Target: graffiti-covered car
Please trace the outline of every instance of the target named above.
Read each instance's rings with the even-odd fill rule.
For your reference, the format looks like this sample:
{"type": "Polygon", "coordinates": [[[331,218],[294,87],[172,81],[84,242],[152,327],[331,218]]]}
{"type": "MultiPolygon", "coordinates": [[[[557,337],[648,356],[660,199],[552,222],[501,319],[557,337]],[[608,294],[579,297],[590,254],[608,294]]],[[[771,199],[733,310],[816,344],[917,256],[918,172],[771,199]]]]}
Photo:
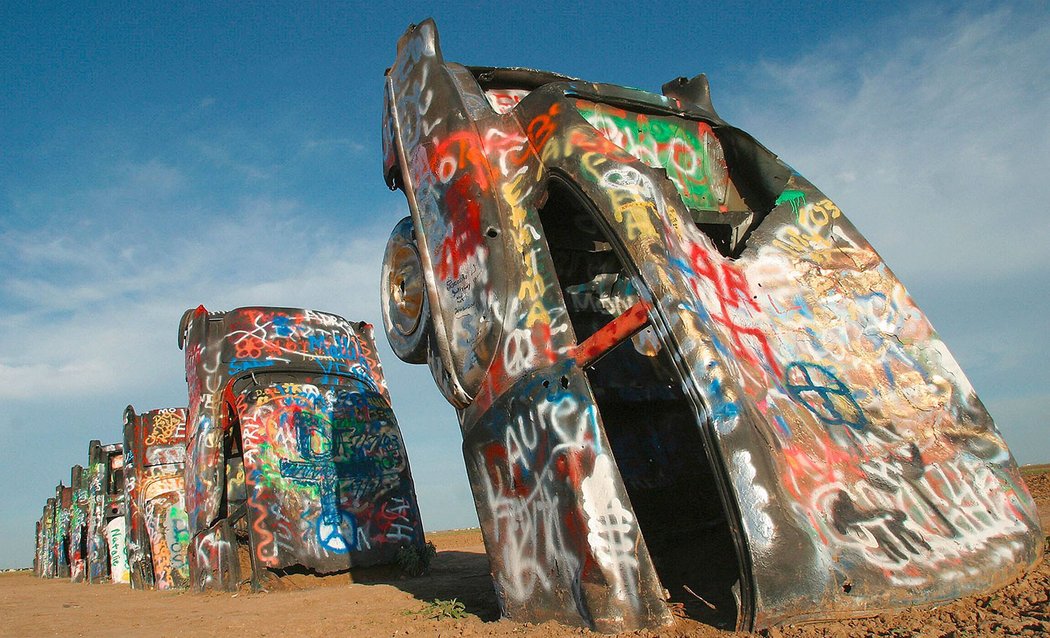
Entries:
{"type": "Polygon", "coordinates": [[[195,590],[237,588],[241,575],[237,544],[249,546],[253,587],[261,587],[269,571],[296,567],[327,574],[353,567],[394,562],[401,547],[422,547],[424,540],[407,456],[376,351],[371,324],[351,323],[336,315],[304,309],[247,307],[225,312],[208,312],[203,306],[185,312],[179,328],[179,347],[184,349],[189,392],[186,491],[189,520],[191,585],[195,590]]]}
{"type": "Polygon", "coordinates": [[[103,445],[96,439],[89,443],[87,535],[87,583],[98,583],[108,578],[112,582],[118,584],[129,584],[125,539],[123,449],[122,443],[103,445]]]}
{"type": "Polygon", "coordinates": [[[428,362],[439,388],[459,412],[465,459],[503,613],[516,620],[553,620],[612,631],[670,623],[664,592],[699,620],[746,629],[932,603],[1002,585],[1038,561],[1042,539],[1032,502],[1007,446],[957,363],[897,278],[831,199],[754,139],[716,115],[705,76],[667,82],[662,95],[519,68],[466,67],[443,59],[434,22],[410,26],[385,77],[384,172],[389,187],[403,190],[411,215],[396,225],[385,254],[382,285],[384,322],[390,345],[405,362],[428,362]]]}
{"type": "Polygon", "coordinates": [[[70,554],[71,544],[70,531],[73,502],[73,488],[58,484],[55,493],[54,536],[55,576],[59,578],[70,578],[70,554]]]}
{"type": "Polygon", "coordinates": [[[71,468],[71,478],[72,500],[70,511],[69,536],[70,541],[69,556],[70,575],[72,582],[83,582],[87,577],[87,549],[88,535],[87,528],[89,507],[88,490],[89,483],[88,476],[84,471],[83,467],[78,464],[71,468]]]}
{"type": "Polygon", "coordinates": [[[34,530],[34,538],[35,542],[33,560],[33,574],[38,577],[43,577],[43,566],[42,545],[43,541],[42,536],[42,520],[36,520],[34,530]]]}
{"type": "Polygon", "coordinates": [[[124,413],[125,484],[125,513],[127,533],[127,549],[131,586],[138,589],[153,588],[160,590],[187,588],[189,584],[188,544],[189,537],[184,495],[184,476],[186,441],[186,408],[155,409],[139,414],[129,404],[124,413]]]}
{"type": "Polygon", "coordinates": [[[56,503],[54,497],[49,497],[45,503],[41,518],[37,523],[36,532],[36,550],[35,555],[36,575],[43,578],[53,578],[57,576],[57,558],[55,554],[54,529],[56,503]]]}

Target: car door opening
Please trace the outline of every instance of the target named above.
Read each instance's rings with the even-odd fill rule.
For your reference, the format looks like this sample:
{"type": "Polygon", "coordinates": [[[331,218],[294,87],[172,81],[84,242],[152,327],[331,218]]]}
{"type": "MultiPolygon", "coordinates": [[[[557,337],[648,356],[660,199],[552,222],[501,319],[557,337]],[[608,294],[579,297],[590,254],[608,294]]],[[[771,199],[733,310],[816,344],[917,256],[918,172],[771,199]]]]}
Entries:
{"type": "Polygon", "coordinates": [[[680,376],[667,349],[649,325],[627,339],[625,331],[606,328],[613,320],[638,312],[640,297],[635,279],[631,277],[582,193],[555,176],[548,183],[548,197],[539,215],[572,326],[580,344],[603,328],[618,341],[589,362],[585,370],[632,507],[655,568],[673,604],[681,604],[690,618],[729,629],[735,625],[738,605],[733,588],[740,574],[734,543],[692,404],[683,392],[680,376]]]}

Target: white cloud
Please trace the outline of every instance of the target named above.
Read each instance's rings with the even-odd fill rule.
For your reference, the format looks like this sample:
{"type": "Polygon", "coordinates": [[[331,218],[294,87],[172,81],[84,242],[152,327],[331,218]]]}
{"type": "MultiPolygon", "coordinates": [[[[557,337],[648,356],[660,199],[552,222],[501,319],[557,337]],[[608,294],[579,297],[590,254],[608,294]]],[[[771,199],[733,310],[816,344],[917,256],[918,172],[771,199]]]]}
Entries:
{"type": "MultiPolygon", "coordinates": [[[[347,228],[328,233],[316,230],[309,214],[294,201],[255,196],[242,200],[238,210],[226,215],[203,215],[191,209],[178,212],[187,223],[178,236],[141,228],[125,251],[113,250],[122,239],[108,224],[62,231],[60,223],[33,231],[9,231],[2,239],[8,275],[0,286],[9,308],[0,317],[0,398],[29,398],[32,388],[44,386],[71,399],[89,394],[140,390],[152,383],[164,382],[155,370],[174,371],[170,383],[181,383],[180,355],[174,347],[177,321],[184,309],[203,303],[216,310],[245,305],[278,305],[317,308],[374,322],[378,319],[378,270],[386,235],[353,237],[347,228]]],[[[124,193],[125,184],[114,187],[124,193]]]]}
{"type": "Polygon", "coordinates": [[[302,147],[304,151],[327,151],[336,148],[345,148],[356,153],[366,150],[366,146],[348,137],[339,137],[337,138],[326,138],[310,139],[305,142],[302,147]]]}
{"type": "Polygon", "coordinates": [[[984,14],[894,16],[892,25],[911,24],[917,27],[897,36],[887,23],[875,43],[843,41],[818,44],[811,54],[789,63],[764,63],[746,84],[764,87],[757,96],[737,89],[729,100],[738,122],[836,200],[906,282],[914,276],[944,280],[1011,276],[1050,268],[1050,217],[1045,212],[1050,186],[1044,175],[1050,163],[1050,83],[1045,81],[1045,62],[1050,59],[1050,23],[1005,8],[984,14]]]}

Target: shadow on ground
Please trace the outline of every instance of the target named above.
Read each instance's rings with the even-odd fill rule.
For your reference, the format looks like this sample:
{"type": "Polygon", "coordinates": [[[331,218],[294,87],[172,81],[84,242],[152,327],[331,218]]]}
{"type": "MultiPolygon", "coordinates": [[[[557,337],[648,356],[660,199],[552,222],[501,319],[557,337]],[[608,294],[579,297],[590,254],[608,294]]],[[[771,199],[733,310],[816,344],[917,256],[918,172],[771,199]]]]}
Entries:
{"type": "Polygon", "coordinates": [[[273,577],[264,585],[264,589],[271,591],[297,590],[333,586],[340,586],[350,583],[373,585],[384,584],[397,588],[411,595],[422,603],[431,602],[436,599],[445,600],[455,599],[464,604],[466,612],[477,616],[485,622],[500,620],[499,609],[489,570],[488,558],[484,553],[449,550],[437,552],[432,562],[430,571],[427,575],[419,577],[405,577],[397,567],[387,566],[358,568],[336,574],[322,575],[306,571],[290,570],[272,573],[273,577]]]}

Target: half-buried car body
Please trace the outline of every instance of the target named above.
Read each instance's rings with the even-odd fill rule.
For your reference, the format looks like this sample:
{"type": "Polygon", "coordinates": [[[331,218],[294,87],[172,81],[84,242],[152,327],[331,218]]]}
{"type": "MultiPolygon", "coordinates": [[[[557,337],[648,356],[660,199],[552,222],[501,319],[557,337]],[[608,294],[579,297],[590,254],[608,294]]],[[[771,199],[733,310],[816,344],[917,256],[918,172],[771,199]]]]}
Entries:
{"type": "Polygon", "coordinates": [[[73,503],[73,489],[60,483],[55,490],[54,538],[55,572],[55,578],[70,578],[70,555],[71,543],[70,532],[73,503]]]}
{"type": "Polygon", "coordinates": [[[208,312],[203,306],[185,312],[179,328],[179,347],[184,349],[189,396],[186,489],[190,539],[189,553],[191,585],[195,590],[236,588],[242,578],[237,546],[249,546],[253,587],[261,587],[270,570],[306,569],[325,574],[354,567],[394,562],[401,547],[423,547],[424,539],[407,456],[394,415],[369,323],[351,323],[336,315],[303,309],[248,307],[226,312],[208,312]]]}
{"type": "Polygon", "coordinates": [[[55,553],[54,533],[55,525],[54,526],[56,505],[54,497],[49,497],[45,503],[41,517],[36,526],[36,539],[35,569],[36,575],[42,578],[53,578],[57,576],[57,559],[55,553]]]}
{"type": "Polygon", "coordinates": [[[161,590],[186,588],[189,584],[188,544],[189,537],[184,495],[184,477],[186,442],[186,408],[155,409],[138,415],[130,404],[124,412],[124,430],[127,548],[131,586],[137,589],[154,588],[161,590]]]}
{"type": "Polygon", "coordinates": [[[88,467],[86,545],[87,553],[86,566],[88,583],[99,583],[107,579],[116,584],[128,584],[129,580],[125,539],[123,449],[122,443],[103,445],[97,439],[89,442],[89,463],[88,467]]]}
{"type": "Polygon", "coordinates": [[[88,538],[87,527],[89,506],[88,493],[88,475],[80,464],[71,467],[71,474],[72,502],[70,510],[69,536],[70,542],[69,557],[70,575],[72,582],[83,582],[87,576],[87,546],[88,538]]]}
{"type": "Polygon", "coordinates": [[[1013,580],[1039,558],[1042,538],[1031,499],[1005,444],[957,363],[899,281],[832,201],[746,133],[726,123],[713,111],[705,77],[672,80],[660,95],[537,71],[463,66],[443,60],[434,23],[428,20],[406,31],[385,82],[384,169],[388,185],[405,191],[411,216],[395,226],[383,265],[383,310],[388,339],[402,360],[429,364],[440,390],[458,410],[466,462],[503,614],[521,621],[555,620],[612,631],[670,623],[664,591],[700,620],[749,629],[944,601],[1013,580]]]}

